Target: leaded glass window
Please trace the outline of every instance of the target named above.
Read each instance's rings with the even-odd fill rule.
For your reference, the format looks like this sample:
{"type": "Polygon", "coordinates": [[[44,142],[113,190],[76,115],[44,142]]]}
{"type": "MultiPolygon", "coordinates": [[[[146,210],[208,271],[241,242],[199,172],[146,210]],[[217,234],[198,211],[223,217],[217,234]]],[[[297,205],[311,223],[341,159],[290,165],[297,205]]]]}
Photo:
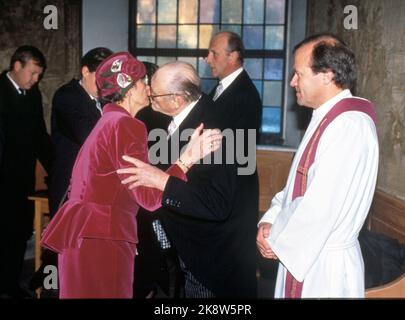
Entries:
{"type": "Polygon", "coordinates": [[[141,60],[153,62],[159,65],[178,59],[191,63],[197,70],[202,80],[203,90],[207,93],[216,85],[217,80],[211,77],[210,69],[204,60],[208,52],[209,41],[214,34],[221,30],[229,30],[238,33],[242,38],[246,49],[245,68],[254,82],[261,96],[263,104],[263,114],[260,144],[277,143],[281,135],[283,114],[286,49],[287,10],[288,0],[137,0],[130,1],[130,38],[129,45],[131,52],[141,60]]]}

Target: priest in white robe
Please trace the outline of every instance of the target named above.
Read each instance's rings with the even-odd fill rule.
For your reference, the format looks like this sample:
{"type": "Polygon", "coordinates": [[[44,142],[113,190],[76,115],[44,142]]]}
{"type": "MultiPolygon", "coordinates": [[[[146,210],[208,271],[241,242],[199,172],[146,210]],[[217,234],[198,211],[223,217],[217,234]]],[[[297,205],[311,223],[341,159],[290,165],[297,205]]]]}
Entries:
{"type": "Polygon", "coordinates": [[[272,199],[271,207],[263,216],[259,223],[257,242],[259,250],[265,258],[278,259],[280,263],[276,284],[275,298],[285,298],[286,277],[288,272],[302,285],[300,298],[364,298],[364,264],[358,239],[358,235],[368,214],[375,188],[377,175],[379,151],[377,134],[375,124],[369,115],[363,112],[355,111],[344,112],[338,116],[329,124],[320,137],[313,162],[308,171],[305,193],[293,199],[293,192],[297,168],[305,148],[325,115],[341,100],[352,97],[350,90],[356,79],[356,70],[354,56],[350,49],[334,36],[325,34],[310,37],[296,46],[294,64],[295,72],[290,84],[296,90],[297,104],[314,109],[311,121],[294,158],[285,188],[272,199]]]}

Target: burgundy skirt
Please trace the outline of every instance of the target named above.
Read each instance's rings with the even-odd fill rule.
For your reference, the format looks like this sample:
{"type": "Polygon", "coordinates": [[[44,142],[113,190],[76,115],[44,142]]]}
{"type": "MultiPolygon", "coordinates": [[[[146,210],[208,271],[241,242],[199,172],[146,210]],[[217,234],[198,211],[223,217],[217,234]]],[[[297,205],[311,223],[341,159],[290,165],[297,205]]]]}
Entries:
{"type": "Polygon", "coordinates": [[[59,256],[58,263],[59,274],[60,296],[61,299],[93,298],[132,298],[133,292],[134,268],[134,260],[136,249],[136,245],[130,242],[122,241],[99,239],[92,239],[84,238],[78,248],[65,249],[59,256]]]}

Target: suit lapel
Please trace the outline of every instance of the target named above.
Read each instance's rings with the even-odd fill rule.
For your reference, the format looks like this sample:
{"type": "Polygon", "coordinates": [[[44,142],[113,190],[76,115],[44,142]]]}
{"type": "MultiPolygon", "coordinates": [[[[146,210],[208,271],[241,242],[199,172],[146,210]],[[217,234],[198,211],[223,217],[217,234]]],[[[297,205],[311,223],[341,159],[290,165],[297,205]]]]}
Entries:
{"type": "Polygon", "coordinates": [[[219,84],[219,81],[215,86],[210,92],[208,96],[213,100],[213,98],[215,94],[217,88],[219,84]]]}
{"type": "Polygon", "coordinates": [[[195,129],[200,123],[202,118],[203,108],[203,96],[197,103],[180,125],[168,139],[168,146],[169,162],[174,163],[177,159],[179,155],[181,150],[189,141],[180,140],[181,133],[187,129],[195,129]],[[177,149],[179,150],[173,150],[173,148],[177,149]]]}
{"type": "Polygon", "coordinates": [[[201,97],[201,98],[180,125],[178,129],[181,132],[186,129],[190,128],[194,129],[198,126],[201,121],[203,112],[203,97],[201,97]]]}
{"type": "MultiPolygon", "coordinates": [[[[220,102],[222,102],[220,101],[226,99],[230,96],[233,96],[235,91],[237,91],[241,89],[240,86],[246,81],[247,75],[246,71],[244,69],[227,88],[223,90],[222,94],[219,96],[215,102],[215,103],[220,102]]],[[[214,89],[214,93],[215,95],[215,91],[214,89]]],[[[216,88],[217,87],[213,88],[216,89],[216,88]]]]}

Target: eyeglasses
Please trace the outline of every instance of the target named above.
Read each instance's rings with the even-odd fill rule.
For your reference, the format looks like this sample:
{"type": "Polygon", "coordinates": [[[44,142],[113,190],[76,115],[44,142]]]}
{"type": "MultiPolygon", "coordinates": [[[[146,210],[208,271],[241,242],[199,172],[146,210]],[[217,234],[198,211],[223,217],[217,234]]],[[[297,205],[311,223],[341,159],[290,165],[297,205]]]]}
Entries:
{"type": "Polygon", "coordinates": [[[170,96],[175,95],[175,93],[166,93],[168,94],[164,94],[152,95],[154,94],[149,95],[149,97],[152,101],[156,101],[154,100],[159,97],[170,96]]]}
{"type": "Polygon", "coordinates": [[[156,95],[154,94],[149,95],[149,97],[152,101],[156,101],[154,100],[159,97],[169,96],[184,95],[184,93],[180,93],[172,92],[173,93],[159,94],[156,95]]]}

